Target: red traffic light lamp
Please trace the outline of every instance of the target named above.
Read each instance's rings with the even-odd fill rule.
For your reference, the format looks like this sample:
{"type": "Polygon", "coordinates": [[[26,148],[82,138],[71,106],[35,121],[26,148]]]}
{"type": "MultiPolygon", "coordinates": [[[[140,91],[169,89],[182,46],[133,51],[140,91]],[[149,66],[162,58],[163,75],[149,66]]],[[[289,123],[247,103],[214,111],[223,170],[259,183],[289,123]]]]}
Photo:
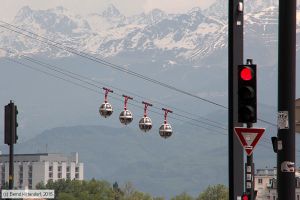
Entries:
{"type": "Polygon", "coordinates": [[[253,75],[253,70],[249,67],[245,66],[241,71],[240,74],[240,78],[245,81],[249,81],[253,79],[254,73],[253,75]]]}
{"type": "Polygon", "coordinates": [[[250,199],[246,193],[245,192],[242,196],[242,200],[250,200],[250,199]]]}

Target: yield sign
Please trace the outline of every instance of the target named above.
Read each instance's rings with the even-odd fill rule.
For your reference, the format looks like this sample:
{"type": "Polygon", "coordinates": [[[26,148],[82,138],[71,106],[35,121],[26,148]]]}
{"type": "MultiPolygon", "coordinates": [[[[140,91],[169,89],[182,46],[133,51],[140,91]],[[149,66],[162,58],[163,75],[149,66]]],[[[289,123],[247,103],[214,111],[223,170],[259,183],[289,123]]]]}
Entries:
{"type": "Polygon", "coordinates": [[[265,128],[251,128],[235,127],[234,129],[239,139],[247,154],[249,156],[251,155],[254,149],[261,137],[265,131],[265,128]]]}

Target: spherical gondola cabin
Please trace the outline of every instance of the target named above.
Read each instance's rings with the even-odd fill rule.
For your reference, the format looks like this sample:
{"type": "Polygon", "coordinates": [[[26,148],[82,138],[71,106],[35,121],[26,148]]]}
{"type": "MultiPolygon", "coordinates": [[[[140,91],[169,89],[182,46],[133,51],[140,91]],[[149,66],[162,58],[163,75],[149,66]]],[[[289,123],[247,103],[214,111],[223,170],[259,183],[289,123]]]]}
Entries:
{"type": "Polygon", "coordinates": [[[132,111],[127,110],[123,110],[120,114],[119,119],[122,124],[127,125],[133,121],[133,116],[131,112],[132,111]]]}
{"type": "Polygon", "coordinates": [[[165,123],[161,125],[159,129],[159,133],[161,137],[165,138],[165,139],[171,136],[172,134],[172,128],[170,124],[166,123],[165,123]]]}
{"type": "Polygon", "coordinates": [[[112,115],[113,111],[112,105],[110,103],[106,102],[105,102],[103,103],[102,103],[99,109],[99,111],[100,115],[106,118],[112,115]]]}
{"type": "Polygon", "coordinates": [[[146,117],[141,118],[141,120],[139,122],[139,127],[142,131],[147,132],[150,130],[151,130],[152,126],[152,122],[150,118],[146,116],[146,117]]]}

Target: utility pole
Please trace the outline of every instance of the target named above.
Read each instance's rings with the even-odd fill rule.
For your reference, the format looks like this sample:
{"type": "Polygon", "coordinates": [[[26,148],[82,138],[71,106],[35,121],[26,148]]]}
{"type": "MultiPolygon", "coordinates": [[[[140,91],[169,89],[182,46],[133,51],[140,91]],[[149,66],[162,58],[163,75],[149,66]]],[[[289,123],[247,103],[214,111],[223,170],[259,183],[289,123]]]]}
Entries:
{"type": "Polygon", "coordinates": [[[277,186],[278,200],[295,200],[295,92],[296,56],[296,0],[279,0],[279,31],[278,66],[278,127],[277,142],[283,145],[278,145],[277,158],[277,186]]]}
{"type": "Polygon", "coordinates": [[[242,126],[243,125],[237,122],[238,114],[237,103],[238,99],[237,92],[237,79],[238,65],[242,65],[243,61],[243,13],[244,11],[243,0],[229,0],[229,15],[228,34],[229,35],[228,42],[228,106],[229,110],[228,117],[228,144],[229,148],[228,154],[229,174],[229,200],[237,200],[237,197],[242,195],[244,187],[243,188],[244,178],[244,170],[243,149],[234,133],[234,127],[242,126]]]}

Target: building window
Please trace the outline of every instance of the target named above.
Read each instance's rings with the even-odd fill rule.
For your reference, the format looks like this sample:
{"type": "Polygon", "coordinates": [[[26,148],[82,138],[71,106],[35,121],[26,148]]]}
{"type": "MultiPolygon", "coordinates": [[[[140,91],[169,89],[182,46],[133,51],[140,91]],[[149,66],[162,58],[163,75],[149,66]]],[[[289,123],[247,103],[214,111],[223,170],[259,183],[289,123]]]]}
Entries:
{"type": "Polygon", "coordinates": [[[269,184],[272,184],[273,180],[274,179],[269,179],[269,184]]]}
{"type": "Polygon", "coordinates": [[[262,184],[263,183],[262,179],[258,179],[258,184],[262,184]]]}
{"type": "Polygon", "coordinates": [[[71,177],[70,173],[67,173],[66,176],[67,179],[71,179],[71,177]]]}
{"type": "Polygon", "coordinates": [[[32,166],[30,166],[32,165],[28,166],[28,170],[32,172],[32,166]]]}
{"type": "Polygon", "coordinates": [[[23,179],[19,179],[19,185],[22,186],[23,184],[23,179]]]}
{"type": "Polygon", "coordinates": [[[19,171],[19,177],[22,178],[23,176],[23,171],[19,171]]]}
{"type": "Polygon", "coordinates": [[[5,184],[5,165],[2,165],[1,170],[2,186],[3,185],[5,184]]]}
{"type": "Polygon", "coordinates": [[[67,172],[70,172],[70,166],[67,166],[66,169],[67,172]]]}
{"type": "Polygon", "coordinates": [[[32,171],[28,171],[28,177],[31,178],[32,178],[32,171]]]}
{"type": "Polygon", "coordinates": [[[58,177],[59,179],[62,178],[62,173],[58,173],[58,177]]]}
{"type": "Polygon", "coordinates": [[[298,194],[297,196],[297,200],[300,200],[300,196],[298,194]]]}
{"type": "Polygon", "coordinates": [[[53,171],[53,166],[49,166],[49,171],[53,171]]]}
{"type": "Polygon", "coordinates": [[[79,179],[79,173],[76,173],[75,176],[76,179],[79,179]]]}
{"type": "Polygon", "coordinates": [[[75,172],[79,172],[79,167],[75,167],[75,172]]]}
{"type": "Polygon", "coordinates": [[[58,171],[61,172],[62,170],[62,166],[58,166],[58,171]]]}
{"type": "Polygon", "coordinates": [[[20,165],[19,167],[19,171],[22,172],[23,172],[23,165],[20,165]]]}
{"type": "Polygon", "coordinates": [[[51,172],[49,172],[49,178],[53,178],[53,173],[51,172]]]}

